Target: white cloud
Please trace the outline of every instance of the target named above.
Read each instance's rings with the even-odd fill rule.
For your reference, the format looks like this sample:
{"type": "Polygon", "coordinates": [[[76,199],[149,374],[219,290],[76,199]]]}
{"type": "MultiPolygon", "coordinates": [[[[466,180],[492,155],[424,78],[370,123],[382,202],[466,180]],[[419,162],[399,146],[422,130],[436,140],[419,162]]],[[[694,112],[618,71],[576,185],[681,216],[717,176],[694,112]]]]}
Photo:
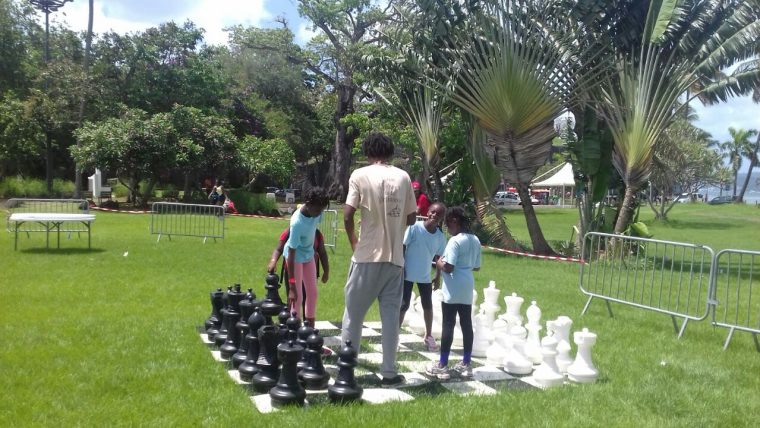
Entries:
{"type": "MultiPolygon", "coordinates": [[[[227,44],[227,35],[223,28],[238,24],[249,26],[261,26],[267,21],[272,19],[272,15],[265,9],[264,0],[205,0],[194,2],[164,2],[160,0],[153,0],[162,3],[163,8],[158,9],[149,7],[150,2],[141,5],[139,1],[123,5],[112,1],[108,2],[95,0],[93,28],[94,33],[101,33],[112,31],[122,34],[144,30],[172,20],[179,24],[189,20],[205,30],[204,39],[207,44],[227,44]],[[145,7],[144,13],[135,12],[134,7],[145,7]],[[124,7],[133,7],[128,11],[124,7]]],[[[73,31],[86,31],[88,15],[88,0],[78,0],[67,4],[57,12],[51,14],[51,19],[66,22],[73,31]]],[[[40,13],[40,20],[44,19],[40,13]]]]}
{"type": "Polygon", "coordinates": [[[305,22],[301,22],[295,34],[295,43],[300,45],[304,45],[308,43],[313,37],[320,33],[319,29],[315,31],[311,29],[311,25],[305,22]]]}

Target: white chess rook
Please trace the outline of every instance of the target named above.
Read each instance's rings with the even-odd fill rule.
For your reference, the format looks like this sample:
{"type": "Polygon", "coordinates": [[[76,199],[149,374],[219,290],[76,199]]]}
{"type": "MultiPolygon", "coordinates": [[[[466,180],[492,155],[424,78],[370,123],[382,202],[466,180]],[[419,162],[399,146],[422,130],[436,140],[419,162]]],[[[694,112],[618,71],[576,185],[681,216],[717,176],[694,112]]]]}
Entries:
{"type": "Polygon", "coordinates": [[[578,348],[576,359],[567,369],[568,378],[574,382],[583,383],[591,383],[595,382],[598,376],[598,371],[594,366],[591,357],[591,349],[596,342],[597,335],[591,332],[585,327],[582,331],[574,333],[574,341],[578,348]]]}

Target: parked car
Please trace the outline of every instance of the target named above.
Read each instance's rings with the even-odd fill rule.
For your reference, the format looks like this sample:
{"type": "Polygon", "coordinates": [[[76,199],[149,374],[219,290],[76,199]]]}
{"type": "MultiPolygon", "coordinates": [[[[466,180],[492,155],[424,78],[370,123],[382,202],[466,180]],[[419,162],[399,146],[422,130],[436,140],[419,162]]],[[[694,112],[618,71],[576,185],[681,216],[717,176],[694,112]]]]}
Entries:
{"type": "Polygon", "coordinates": [[[266,187],[265,189],[265,193],[274,193],[276,196],[278,191],[279,192],[281,190],[276,187],[266,187]]]}
{"type": "Polygon", "coordinates": [[[724,195],[726,196],[721,196],[715,197],[708,202],[710,205],[729,204],[733,202],[733,196],[729,195],[724,195]]]}
{"type": "Polygon", "coordinates": [[[687,203],[692,202],[692,195],[689,193],[682,193],[682,194],[675,198],[675,202],[680,203],[687,203]]]}
{"type": "Polygon", "coordinates": [[[494,201],[497,206],[502,205],[516,205],[520,203],[519,197],[516,193],[510,192],[498,191],[494,197],[494,201]]]}

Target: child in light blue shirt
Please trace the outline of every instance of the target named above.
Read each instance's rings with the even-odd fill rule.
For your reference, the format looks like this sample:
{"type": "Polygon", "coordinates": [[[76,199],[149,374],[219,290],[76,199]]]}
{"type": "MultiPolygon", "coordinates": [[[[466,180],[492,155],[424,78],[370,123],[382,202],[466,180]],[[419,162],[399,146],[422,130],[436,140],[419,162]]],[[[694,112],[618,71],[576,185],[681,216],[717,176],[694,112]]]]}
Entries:
{"type": "Polygon", "coordinates": [[[472,232],[470,228],[470,221],[462,207],[452,207],[446,214],[445,223],[451,236],[442,257],[438,259],[436,265],[443,273],[442,330],[440,359],[438,363],[434,363],[427,369],[427,373],[440,379],[448,379],[450,375],[447,365],[453,337],[457,314],[458,314],[463,338],[463,361],[453,368],[463,377],[472,377],[471,361],[473,338],[473,332],[471,316],[474,281],[473,271],[479,270],[481,262],[481,245],[479,239],[472,232]]]}

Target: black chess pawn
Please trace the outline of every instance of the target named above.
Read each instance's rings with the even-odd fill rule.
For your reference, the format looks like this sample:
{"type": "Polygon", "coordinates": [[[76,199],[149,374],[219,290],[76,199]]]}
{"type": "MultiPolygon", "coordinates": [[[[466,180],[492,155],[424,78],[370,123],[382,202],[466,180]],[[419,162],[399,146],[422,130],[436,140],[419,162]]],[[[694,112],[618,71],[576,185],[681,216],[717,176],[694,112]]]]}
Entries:
{"type": "Polygon", "coordinates": [[[279,379],[277,383],[269,392],[273,405],[277,406],[290,405],[303,405],[306,394],[304,389],[299,382],[297,375],[297,363],[301,358],[304,349],[293,340],[288,341],[280,344],[277,349],[278,358],[282,363],[282,367],[279,379]]]}
{"type": "Polygon", "coordinates": [[[261,311],[267,320],[267,325],[273,325],[272,318],[275,316],[281,311],[283,304],[278,292],[279,286],[279,277],[275,274],[268,274],[266,278],[266,294],[261,304],[261,311]]]}
{"type": "Polygon", "coordinates": [[[279,326],[278,334],[279,342],[282,343],[288,340],[288,332],[287,321],[290,316],[290,310],[285,306],[283,306],[278,316],[279,326]]]}
{"type": "Polygon", "coordinates": [[[286,325],[288,332],[288,340],[297,340],[297,333],[301,325],[301,320],[297,316],[297,314],[294,310],[290,315],[290,316],[286,321],[286,325]]]}
{"type": "Polygon", "coordinates": [[[247,348],[246,360],[238,367],[240,378],[245,381],[250,382],[255,374],[259,371],[256,365],[260,352],[260,346],[258,336],[258,332],[261,327],[265,325],[265,318],[260,312],[259,306],[253,306],[253,312],[247,321],[248,325],[248,333],[245,338],[248,347],[247,348]]]}
{"type": "Polygon", "coordinates": [[[305,320],[302,326],[298,329],[297,334],[297,343],[302,346],[305,350],[302,359],[298,363],[298,367],[299,371],[303,369],[308,366],[308,362],[307,358],[308,354],[307,344],[307,340],[314,330],[310,320],[305,320]]]}
{"type": "Polygon", "coordinates": [[[363,395],[363,389],[356,381],[354,374],[354,369],[357,364],[357,352],[351,345],[351,341],[348,340],[338,353],[338,360],[337,364],[339,368],[338,374],[334,384],[328,388],[328,395],[331,402],[336,403],[346,403],[358,400],[363,395]]]}
{"type": "Polygon", "coordinates": [[[251,289],[248,289],[248,292],[239,304],[240,312],[240,319],[235,325],[240,335],[239,347],[236,353],[232,357],[232,363],[234,368],[237,368],[246,360],[247,356],[248,343],[246,339],[248,332],[248,320],[253,311],[255,294],[253,294],[251,289]]]}
{"type": "Polygon", "coordinates": [[[230,305],[228,309],[226,310],[224,318],[228,331],[227,338],[225,342],[220,346],[220,350],[222,358],[229,359],[237,352],[240,344],[240,332],[236,326],[241,317],[240,313],[235,306],[230,305]]]}
{"type": "Polygon", "coordinates": [[[279,362],[277,358],[277,348],[278,344],[277,333],[277,327],[270,325],[265,325],[259,328],[257,336],[259,343],[259,355],[256,361],[256,367],[257,371],[252,379],[252,384],[255,390],[261,393],[267,392],[278,383],[279,371],[279,362]]]}
{"type": "Polygon", "coordinates": [[[222,316],[222,323],[220,327],[218,332],[214,336],[214,342],[217,347],[220,347],[226,341],[228,333],[227,325],[224,321],[225,314],[229,306],[229,296],[233,291],[231,285],[223,294],[222,298],[223,306],[220,312],[222,316]]]}
{"type": "Polygon", "coordinates": [[[205,330],[209,341],[213,341],[216,334],[218,333],[222,323],[222,316],[221,311],[223,308],[223,302],[222,298],[224,294],[221,288],[217,288],[217,290],[210,293],[211,304],[212,306],[212,311],[209,317],[204,324],[205,330]]]}
{"type": "Polygon", "coordinates": [[[323,338],[319,335],[319,330],[313,329],[312,330],[306,341],[306,347],[302,361],[306,360],[307,364],[298,374],[298,378],[304,385],[305,389],[310,390],[321,390],[327,387],[330,377],[329,373],[326,372],[322,361],[322,349],[324,342],[323,338]]]}

